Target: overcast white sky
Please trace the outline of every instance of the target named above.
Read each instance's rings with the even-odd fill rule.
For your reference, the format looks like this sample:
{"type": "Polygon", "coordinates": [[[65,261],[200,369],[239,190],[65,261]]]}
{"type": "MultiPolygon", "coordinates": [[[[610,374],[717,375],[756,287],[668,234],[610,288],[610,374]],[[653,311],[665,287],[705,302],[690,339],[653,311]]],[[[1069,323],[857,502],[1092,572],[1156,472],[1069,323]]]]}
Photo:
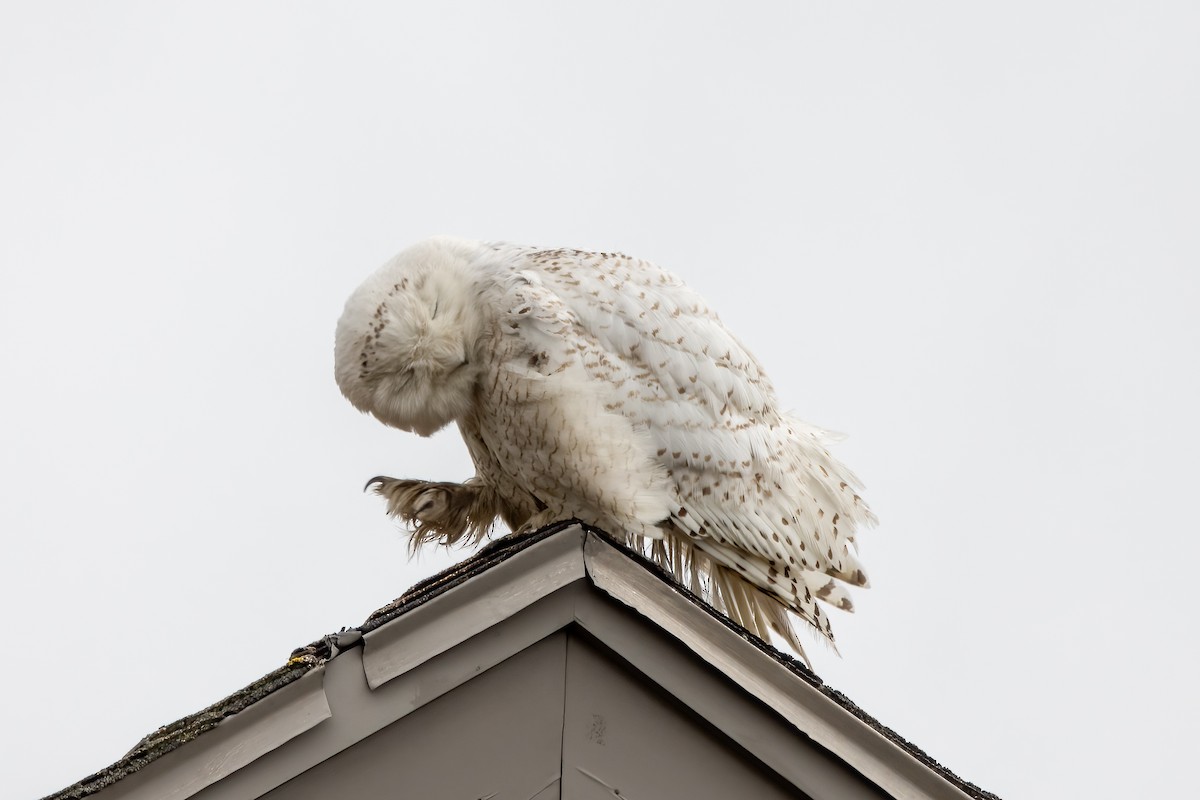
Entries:
{"type": "Polygon", "coordinates": [[[834,620],[844,658],[814,647],[817,672],[959,774],[1005,797],[1153,797],[1194,785],[1198,593],[1191,572],[1200,553],[1194,510],[1200,408],[1200,10],[1187,2],[605,3],[5,3],[0,6],[0,503],[5,795],[35,798],[111,763],[151,729],[203,707],[282,664],[293,648],[364,619],[415,581],[469,553],[428,552],[410,564],[401,535],[361,484],[375,473],[461,480],[472,468],[453,430],[423,441],[358,415],[332,380],[332,331],[347,293],[394,252],[431,233],[622,251],[659,261],[698,288],[767,366],[785,403],[809,421],[852,434],[838,452],[864,479],[883,524],[861,541],[874,588],[855,594],[859,613],[834,620]]]}

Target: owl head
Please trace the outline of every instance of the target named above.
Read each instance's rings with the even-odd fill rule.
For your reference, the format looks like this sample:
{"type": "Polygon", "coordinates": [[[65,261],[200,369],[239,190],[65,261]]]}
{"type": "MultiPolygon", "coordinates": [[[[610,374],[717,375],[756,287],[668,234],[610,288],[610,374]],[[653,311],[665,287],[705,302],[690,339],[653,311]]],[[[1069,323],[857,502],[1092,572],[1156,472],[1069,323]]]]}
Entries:
{"type": "Polygon", "coordinates": [[[337,326],[335,342],[335,376],[340,390],[354,406],[390,426],[428,436],[463,415],[471,406],[482,363],[478,350],[485,323],[479,310],[471,266],[480,249],[475,243],[441,236],[421,243],[401,252],[366,280],[349,298],[337,326]]]}

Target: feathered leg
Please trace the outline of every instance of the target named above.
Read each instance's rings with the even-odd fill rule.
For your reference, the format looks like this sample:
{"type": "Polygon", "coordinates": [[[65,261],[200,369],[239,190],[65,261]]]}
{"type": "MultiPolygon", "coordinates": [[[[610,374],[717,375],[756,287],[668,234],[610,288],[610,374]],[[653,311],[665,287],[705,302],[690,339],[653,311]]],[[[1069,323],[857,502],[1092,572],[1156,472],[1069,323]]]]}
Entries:
{"type": "Polygon", "coordinates": [[[409,546],[414,551],[423,544],[434,542],[449,546],[466,539],[469,544],[476,544],[488,533],[501,509],[494,492],[486,485],[469,481],[465,483],[435,482],[378,476],[367,482],[366,489],[374,487],[375,492],[387,500],[387,513],[400,519],[413,528],[409,546]]]}

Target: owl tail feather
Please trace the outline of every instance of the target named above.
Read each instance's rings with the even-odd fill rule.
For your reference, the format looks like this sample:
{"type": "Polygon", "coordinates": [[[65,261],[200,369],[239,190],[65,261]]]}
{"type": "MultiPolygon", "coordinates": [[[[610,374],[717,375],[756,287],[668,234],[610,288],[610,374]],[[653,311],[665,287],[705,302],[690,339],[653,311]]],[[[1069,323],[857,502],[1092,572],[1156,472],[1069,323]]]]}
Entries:
{"type": "Polygon", "coordinates": [[[723,611],[733,620],[767,643],[772,642],[771,631],[777,634],[811,668],[811,663],[796,633],[785,606],[775,598],[751,586],[738,572],[714,563],[710,579],[714,606],[723,611]]]}
{"type": "MultiPolygon", "coordinates": [[[[669,573],[677,583],[711,604],[718,611],[765,642],[772,643],[772,632],[811,667],[811,663],[797,634],[797,621],[780,599],[759,589],[737,571],[725,566],[697,547],[686,535],[667,530],[667,535],[663,539],[648,540],[639,536],[630,536],[629,544],[669,573]]],[[[816,628],[832,646],[831,634],[815,622],[804,618],[804,626],[816,628]]]]}

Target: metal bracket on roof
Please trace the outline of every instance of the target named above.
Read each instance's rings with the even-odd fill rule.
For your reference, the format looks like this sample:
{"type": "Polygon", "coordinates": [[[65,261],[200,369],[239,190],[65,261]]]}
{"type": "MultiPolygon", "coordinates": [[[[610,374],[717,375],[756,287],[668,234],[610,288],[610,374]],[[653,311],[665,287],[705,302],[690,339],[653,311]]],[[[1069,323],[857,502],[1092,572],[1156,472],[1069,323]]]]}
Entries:
{"type": "Polygon", "coordinates": [[[339,632],[325,636],[324,640],[330,650],[330,659],[337,657],[340,653],[363,645],[363,634],[358,628],[348,629],[343,627],[339,632]]]}

